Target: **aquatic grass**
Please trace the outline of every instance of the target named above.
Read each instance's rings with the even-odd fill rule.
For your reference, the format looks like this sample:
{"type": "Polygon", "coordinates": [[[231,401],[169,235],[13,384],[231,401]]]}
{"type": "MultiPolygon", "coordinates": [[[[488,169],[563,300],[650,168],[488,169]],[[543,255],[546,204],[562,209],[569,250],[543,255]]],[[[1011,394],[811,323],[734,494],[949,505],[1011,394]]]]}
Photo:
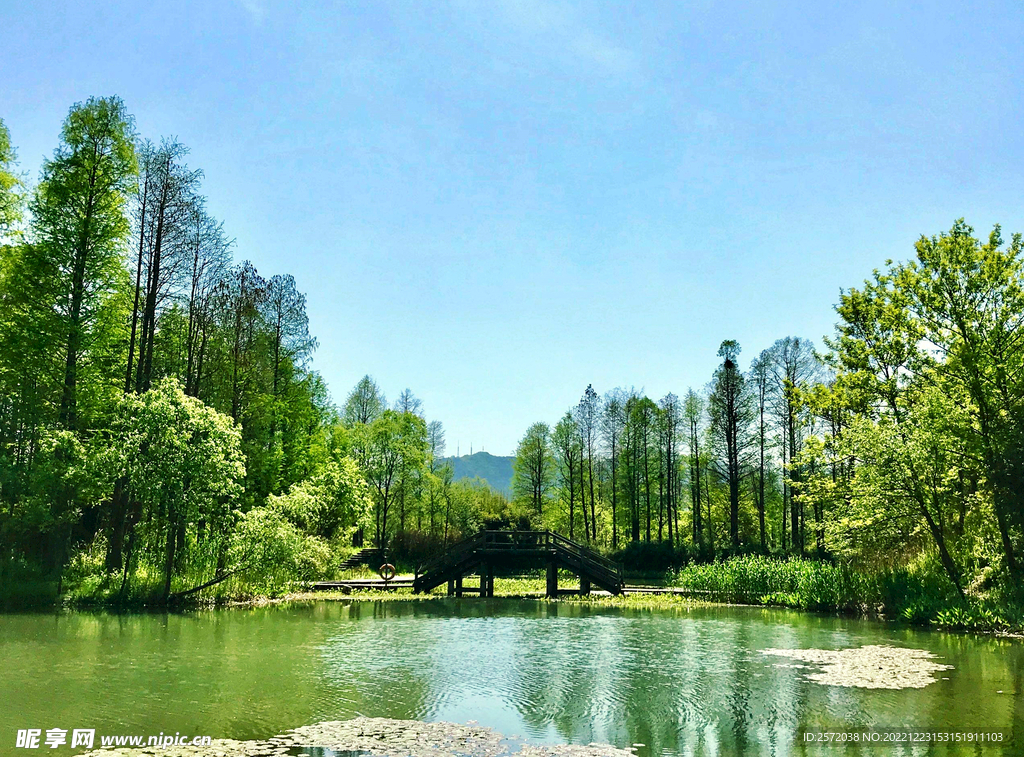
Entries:
{"type": "Polygon", "coordinates": [[[445,593],[438,591],[416,594],[408,590],[387,590],[368,589],[366,590],[354,590],[349,593],[338,591],[319,591],[297,590],[276,598],[261,600],[272,602],[304,602],[335,601],[414,602],[439,600],[447,598],[445,593]]]}
{"type": "Polygon", "coordinates": [[[556,600],[548,600],[567,604],[600,607],[619,607],[629,609],[652,610],[671,610],[684,611],[697,608],[713,607],[722,604],[683,595],[670,593],[628,593],[615,596],[606,594],[576,595],[567,595],[556,600]]]}
{"type": "Polygon", "coordinates": [[[936,626],[950,630],[965,631],[988,631],[1009,632],[1024,629],[1024,616],[1019,608],[1005,607],[993,607],[984,602],[976,604],[939,610],[933,621],[936,626]]]}
{"type": "MultiPolygon", "coordinates": [[[[495,599],[523,599],[562,604],[599,607],[620,607],[630,609],[667,609],[684,610],[699,607],[712,607],[718,603],[672,593],[649,594],[645,593],[629,593],[616,596],[600,593],[583,596],[570,594],[561,596],[557,599],[550,599],[545,596],[546,585],[544,579],[528,578],[503,578],[495,577],[495,599]]],[[[354,590],[349,593],[338,591],[296,591],[279,598],[261,600],[265,602],[367,601],[400,602],[404,601],[421,602],[427,600],[449,600],[445,586],[441,586],[428,593],[414,594],[408,589],[383,591],[374,589],[354,590]]],[[[468,598],[473,602],[474,596],[469,593],[468,598]]]]}
{"type": "Polygon", "coordinates": [[[848,610],[860,609],[864,602],[866,591],[863,577],[842,565],[796,558],[779,559],[758,555],[749,555],[706,564],[691,564],[679,570],[670,580],[671,584],[694,592],[712,600],[750,604],[770,604],[816,610],[833,609],[848,610]]]}
{"type": "Polygon", "coordinates": [[[858,570],[846,564],[795,557],[777,558],[751,554],[710,563],[689,565],[670,575],[669,583],[711,601],[777,606],[816,611],[856,612],[877,615],[912,624],[959,630],[1004,632],[1024,629],[1024,605],[1003,596],[969,596],[966,604],[958,597],[939,569],[928,560],[893,568],[874,570],[858,570]]]}
{"type": "Polygon", "coordinates": [[[904,571],[892,571],[885,573],[866,573],[857,571],[845,564],[794,557],[780,559],[759,555],[750,555],[704,564],[692,564],[681,569],[670,580],[671,584],[703,595],[710,599],[751,604],[777,605],[812,610],[822,610],[900,612],[906,607],[906,598],[931,596],[922,581],[914,579],[904,571]]]}
{"type": "MultiPolygon", "coordinates": [[[[546,578],[526,577],[520,578],[495,576],[494,581],[495,596],[529,596],[533,595],[542,596],[546,595],[546,578]]],[[[563,585],[560,575],[560,586],[563,585]]]]}

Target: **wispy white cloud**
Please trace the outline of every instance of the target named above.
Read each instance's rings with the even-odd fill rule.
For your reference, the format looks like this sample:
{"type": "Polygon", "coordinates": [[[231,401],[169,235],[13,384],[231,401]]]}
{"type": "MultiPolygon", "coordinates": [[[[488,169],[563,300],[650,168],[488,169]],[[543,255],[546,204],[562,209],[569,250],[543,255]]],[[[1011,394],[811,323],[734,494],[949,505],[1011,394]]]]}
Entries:
{"type": "Polygon", "coordinates": [[[588,29],[582,28],[575,31],[568,40],[571,50],[582,59],[597,65],[612,73],[623,75],[632,71],[635,67],[635,60],[633,54],[626,49],[613,43],[588,29]]]}
{"type": "Polygon", "coordinates": [[[544,0],[510,0],[487,8],[497,7],[506,22],[524,34],[540,40],[546,40],[553,49],[569,54],[577,60],[609,74],[620,76],[627,75],[636,69],[636,56],[629,50],[616,42],[607,35],[587,24],[575,10],[566,4],[544,0]]]}
{"type": "Polygon", "coordinates": [[[258,24],[262,23],[266,14],[266,4],[261,0],[237,0],[238,4],[243,8],[254,22],[258,24]]]}

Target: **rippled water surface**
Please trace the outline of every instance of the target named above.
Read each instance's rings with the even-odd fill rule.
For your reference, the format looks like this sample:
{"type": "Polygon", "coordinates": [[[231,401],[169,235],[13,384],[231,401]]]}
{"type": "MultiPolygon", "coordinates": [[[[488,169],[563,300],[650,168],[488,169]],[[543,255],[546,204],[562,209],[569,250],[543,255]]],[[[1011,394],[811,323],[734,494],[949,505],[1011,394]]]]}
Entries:
{"type": "MultiPolygon", "coordinates": [[[[234,738],[264,738],[300,725],[361,715],[463,722],[473,720],[509,735],[544,742],[642,744],[639,754],[802,754],[799,731],[876,726],[938,730],[1003,729],[1024,743],[1024,644],[1014,641],[914,631],[870,622],[754,608],[636,611],[510,600],[451,599],[426,602],[336,603],[216,610],[173,615],[84,613],[0,615],[0,754],[12,753],[17,728],[95,728],[98,733],[182,733],[234,738]],[[921,689],[873,690],[823,685],[806,679],[810,670],[761,652],[769,648],[843,649],[879,643],[931,651],[953,667],[921,689]]],[[[907,754],[947,754],[921,747],[903,750],[907,754]]],[[[889,754],[876,748],[845,753],[889,754]]],[[[982,753],[1024,753],[989,749],[982,753]]]]}

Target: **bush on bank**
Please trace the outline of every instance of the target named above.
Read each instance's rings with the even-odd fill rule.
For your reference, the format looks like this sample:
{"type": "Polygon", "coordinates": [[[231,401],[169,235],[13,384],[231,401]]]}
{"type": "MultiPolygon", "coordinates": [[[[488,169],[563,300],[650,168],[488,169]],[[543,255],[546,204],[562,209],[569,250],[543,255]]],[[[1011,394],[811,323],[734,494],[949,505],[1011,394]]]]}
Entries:
{"type": "Polygon", "coordinates": [[[747,555],[704,564],[691,563],[670,574],[669,583],[690,590],[702,598],[713,601],[790,607],[804,610],[870,613],[917,624],[963,630],[987,630],[1006,631],[1024,628],[1024,603],[1010,592],[997,590],[970,594],[965,604],[948,584],[938,567],[925,560],[901,567],[870,571],[858,571],[845,564],[794,557],[782,559],[758,555],[747,555]]]}

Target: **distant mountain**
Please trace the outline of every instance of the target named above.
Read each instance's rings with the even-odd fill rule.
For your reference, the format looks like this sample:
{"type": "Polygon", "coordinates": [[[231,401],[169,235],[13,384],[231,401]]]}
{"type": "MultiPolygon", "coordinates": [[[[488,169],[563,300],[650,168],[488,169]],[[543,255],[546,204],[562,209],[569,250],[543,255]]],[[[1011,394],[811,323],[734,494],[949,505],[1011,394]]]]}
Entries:
{"type": "Polygon", "coordinates": [[[478,477],[485,480],[495,490],[508,494],[511,490],[511,483],[513,472],[512,462],[514,458],[510,456],[506,457],[492,455],[484,451],[470,455],[448,458],[453,463],[454,479],[478,477]]]}

